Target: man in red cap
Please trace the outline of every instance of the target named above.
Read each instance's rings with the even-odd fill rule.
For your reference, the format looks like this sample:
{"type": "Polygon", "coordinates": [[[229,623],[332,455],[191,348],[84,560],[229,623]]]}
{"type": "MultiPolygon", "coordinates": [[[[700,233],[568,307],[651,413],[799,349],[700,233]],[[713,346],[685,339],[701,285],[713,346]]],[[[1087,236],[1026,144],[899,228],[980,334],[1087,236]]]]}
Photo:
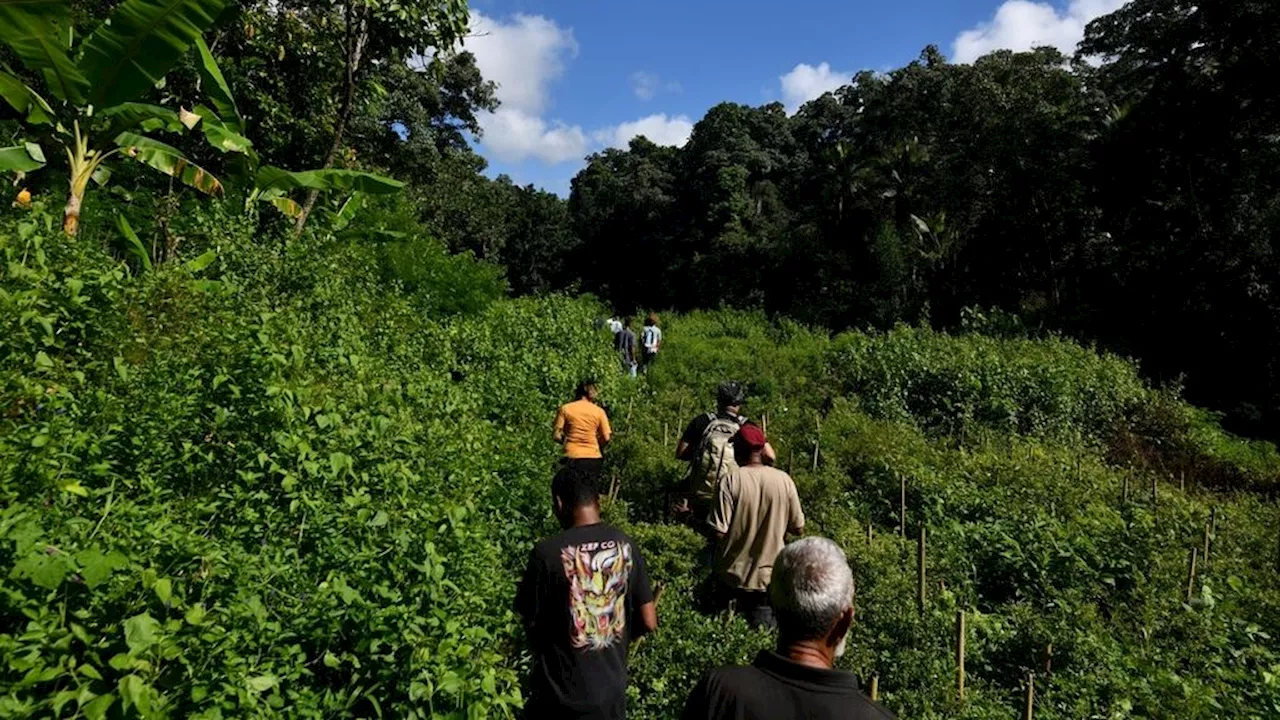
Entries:
{"type": "Polygon", "coordinates": [[[759,426],[745,423],[732,440],[738,468],[720,484],[708,521],[718,540],[716,575],[725,595],[753,626],[774,627],[774,617],[768,602],[767,592],[775,559],[785,543],[787,534],[801,535],[804,525],[804,518],[794,481],[784,472],[764,464],[764,456],[767,440],[759,426]]]}

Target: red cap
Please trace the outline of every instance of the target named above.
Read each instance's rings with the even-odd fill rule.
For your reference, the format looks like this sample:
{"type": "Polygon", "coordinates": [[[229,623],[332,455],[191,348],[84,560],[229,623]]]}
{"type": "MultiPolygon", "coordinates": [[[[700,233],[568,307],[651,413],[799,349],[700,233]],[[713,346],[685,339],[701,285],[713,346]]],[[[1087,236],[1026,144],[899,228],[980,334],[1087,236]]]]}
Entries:
{"type": "Polygon", "coordinates": [[[744,424],[734,437],[734,441],[737,445],[754,450],[763,449],[768,442],[762,429],[753,424],[744,424]]]}

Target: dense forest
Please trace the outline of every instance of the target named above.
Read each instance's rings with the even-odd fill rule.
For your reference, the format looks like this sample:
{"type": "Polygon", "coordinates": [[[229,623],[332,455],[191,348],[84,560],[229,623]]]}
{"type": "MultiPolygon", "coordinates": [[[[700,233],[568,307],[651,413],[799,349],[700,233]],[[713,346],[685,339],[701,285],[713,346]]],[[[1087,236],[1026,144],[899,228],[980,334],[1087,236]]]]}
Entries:
{"type": "Polygon", "coordinates": [[[782,106],[714,106],[680,149],[643,140],[590,157],[566,198],[487,175],[472,145],[496,92],[460,45],[469,16],[461,0],[0,0],[0,169],[14,184],[0,211],[0,718],[519,717],[530,654],[510,604],[530,544],[554,529],[546,490],[556,458],[550,419],[583,377],[597,377],[618,433],[606,460],[605,514],[641,545],[661,594],[661,630],[632,653],[631,717],[673,718],[699,674],[716,664],[745,662],[772,637],[700,607],[699,535],[671,521],[662,499],[684,470],[671,454],[676,432],[726,378],[740,379],[798,486],[812,532],[837,540],[855,565],[857,618],[842,667],[855,671],[899,717],[1003,720],[1032,702],[1036,719],[1280,717],[1280,455],[1266,439],[1280,435],[1280,299],[1275,298],[1280,108],[1268,82],[1280,52],[1280,6],[1257,0],[1203,6],[1180,0],[1137,0],[1091,24],[1077,58],[1042,49],[951,65],[934,49],[893,73],[867,73],[789,115],[782,106]],[[641,307],[662,309],[668,343],[646,378],[625,378],[598,319],[641,307]],[[967,695],[957,693],[956,616],[968,618],[967,695]]]}

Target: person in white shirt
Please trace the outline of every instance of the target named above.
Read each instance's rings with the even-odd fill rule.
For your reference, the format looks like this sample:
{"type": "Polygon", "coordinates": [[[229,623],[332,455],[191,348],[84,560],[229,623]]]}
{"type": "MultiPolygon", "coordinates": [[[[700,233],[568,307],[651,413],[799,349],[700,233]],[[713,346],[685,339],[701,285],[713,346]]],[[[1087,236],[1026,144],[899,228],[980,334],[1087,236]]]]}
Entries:
{"type": "Polygon", "coordinates": [[[648,367],[653,361],[661,348],[662,340],[662,334],[656,313],[650,312],[646,318],[644,328],[641,335],[641,341],[642,351],[640,363],[640,372],[646,372],[648,367]]]}

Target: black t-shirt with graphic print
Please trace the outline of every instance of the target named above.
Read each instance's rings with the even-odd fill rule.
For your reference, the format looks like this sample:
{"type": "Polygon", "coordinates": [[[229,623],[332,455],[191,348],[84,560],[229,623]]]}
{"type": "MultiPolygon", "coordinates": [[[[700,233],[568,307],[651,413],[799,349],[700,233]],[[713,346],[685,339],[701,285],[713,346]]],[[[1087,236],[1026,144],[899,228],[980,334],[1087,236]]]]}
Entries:
{"type": "Polygon", "coordinates": [[[627,683],[627,657],[633,629],[640,626],[639,608],[654,599],[639,547],[624,533],[603,523],[573,528],[538,543],[531,553],[515,601],[515,611],[524,618],[534,659],[530,704],[541,712],[560,711],[566,716],[612,718],[621,717],[627,683]]]}

